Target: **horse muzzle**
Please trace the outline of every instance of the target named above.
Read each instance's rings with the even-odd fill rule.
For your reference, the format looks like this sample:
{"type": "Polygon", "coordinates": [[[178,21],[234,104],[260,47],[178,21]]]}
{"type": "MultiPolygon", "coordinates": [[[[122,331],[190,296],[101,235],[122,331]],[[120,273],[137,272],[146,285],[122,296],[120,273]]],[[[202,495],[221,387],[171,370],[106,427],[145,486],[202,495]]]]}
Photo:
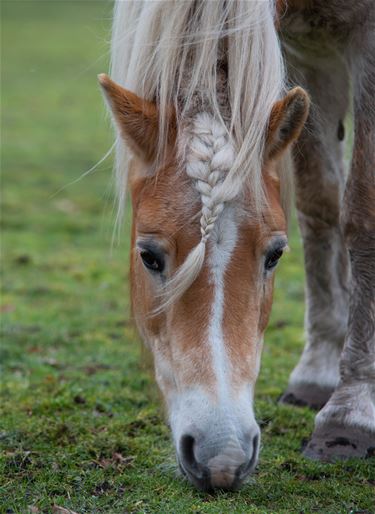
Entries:
{"type": "Polygon", "coordinates": [[[188,432],[181,436],[177,451],[180,468],[190,481],[198,488],[202,490],[222,489],[233,490],[237,489],[245,479],[254,469],[258,459],[260,436],[259,428],[256,424],[247,434],[240,438],[232,433],[221,432],[204,435],[192,427],[188,432]]]}

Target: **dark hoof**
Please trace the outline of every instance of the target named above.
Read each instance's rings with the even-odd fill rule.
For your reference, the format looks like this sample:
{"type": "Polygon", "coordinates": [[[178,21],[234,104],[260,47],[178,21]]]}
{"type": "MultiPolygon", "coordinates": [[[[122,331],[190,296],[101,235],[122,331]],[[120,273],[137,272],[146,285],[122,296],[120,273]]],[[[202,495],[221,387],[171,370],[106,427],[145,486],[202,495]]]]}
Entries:
{"type": "Polygon", "coordinates": [[[305,457],[315,460],[319,460],[323,462],[333,462],[339,460],[344,460],[352,458],[368,458],[375,457],[375,434],[358,428],[338,426],[330,426],[315,430],[310,440],[303,451],[305,457]]]}
{"type": "Polygon", "coordinates": [[[279,399],[280,403],[292,405],[300,407],[308,407],[314,410],[319,410],[326,404],[333,392],[333,388],[321,387],[315,384],[300,384],[293,386],[289,386],[286,391],[279,399]]]}

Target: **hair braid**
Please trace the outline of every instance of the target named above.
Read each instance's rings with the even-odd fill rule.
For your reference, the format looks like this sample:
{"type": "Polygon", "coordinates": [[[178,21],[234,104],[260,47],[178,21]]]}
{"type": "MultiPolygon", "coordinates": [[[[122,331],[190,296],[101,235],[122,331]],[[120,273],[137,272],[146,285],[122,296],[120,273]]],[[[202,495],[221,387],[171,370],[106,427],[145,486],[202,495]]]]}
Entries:
{"type": "Polygon", "coordinates": [[[209,238],[217,219],[224,208],[224,199],[219,195],[215,194],[217,187],[225,179],[225,174],[229,169],[234,160],[234,155],[233,148],[229,141],[229,137],[225,127],[206,113],[200,113],[195,117],[191,131],[191,137],[188,144],[186,170],[188,175],[195,180],[195,186],[200,194],[202,203],[202,208],[200,222],[201,236],[201,242],[205,244],[209,238]]]}
{"type": "Polygon", "coordinates": [[[192,249],[183,263],[162,289],[162,304],[154,313],[159,313],[172,304],[187,290],[197,277],[203,266],[206,249],[206,244],[214,228],[216,222],[223,210],[226,201],[230,199],[232,195],[225,195],[221,186],[227,173],[233,164],[235,158],[234,149],[225,126],[218,122],[209,113],[200,113],[193,118],[192,123],[189,127],[184,142],[185,165],[188,176],[192,178],[201,197],[202,205],[200,221],[201,240],[197,246],[192,249]]]}

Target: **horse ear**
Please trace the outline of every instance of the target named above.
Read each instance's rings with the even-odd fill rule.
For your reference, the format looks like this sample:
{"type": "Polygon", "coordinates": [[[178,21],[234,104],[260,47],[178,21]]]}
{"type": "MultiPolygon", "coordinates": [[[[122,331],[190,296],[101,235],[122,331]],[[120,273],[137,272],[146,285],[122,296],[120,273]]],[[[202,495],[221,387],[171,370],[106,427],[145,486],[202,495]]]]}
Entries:
{"type": "Polygon", "coordinates": [[[281,154],[292,142],[298,138],[300,134],[308,115],[310,102],[308,95],[301,87],[295,87],[281,100],[275,103],[272,109],[269,122],[265,151],[266,153],[266,160],[270,160],[275,158],[281,154]]]}
{"type": "Polygon", "coordinates": [[[123,88],[110,79],[106,74],[99,74],[98,79],[105,98],[108,103],[116,123],[122,136],[134,154],[146,162],[152,162],[156,157],[159,132],[159,114],[158,109],[155,103],[142,99],[133,93],[123,88]]]}

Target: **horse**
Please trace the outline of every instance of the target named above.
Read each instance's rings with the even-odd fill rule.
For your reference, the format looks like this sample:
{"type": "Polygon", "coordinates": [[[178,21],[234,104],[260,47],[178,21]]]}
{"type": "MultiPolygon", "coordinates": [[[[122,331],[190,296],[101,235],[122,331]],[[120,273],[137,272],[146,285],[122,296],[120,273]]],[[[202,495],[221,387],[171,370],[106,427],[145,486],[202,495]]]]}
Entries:
{"type": "Polygon", "coordinates": [[[102,73],[98,79],[113,118],[116,134],[116,171],[120,218],[128,188],[132,203],[131,260],[131,310],[141,336],[153,353],[156,379],[166,404],[178,463],[183,474],[199,489],[237,489],[254,470],[259,457],[260,431],[253,412],[254,389],[259,370],[264,335],[271,309],[275,269],[287,247],[288,217],[293,180],[298,220],[303,242],[306,273],[306,343],[300,360],[292,373],[281,402],[318,409],[314,431],[303,453],[306,457],[323,461],[369,456],[375,444],[375,42],[375,9],[372,0],[349,2],[341,0],[170,0],[117,2],[114,10],[111,78],[102,73]],[[348,178],[344,164],[345,116],[352,110],[354,139],[348,178]]]}

